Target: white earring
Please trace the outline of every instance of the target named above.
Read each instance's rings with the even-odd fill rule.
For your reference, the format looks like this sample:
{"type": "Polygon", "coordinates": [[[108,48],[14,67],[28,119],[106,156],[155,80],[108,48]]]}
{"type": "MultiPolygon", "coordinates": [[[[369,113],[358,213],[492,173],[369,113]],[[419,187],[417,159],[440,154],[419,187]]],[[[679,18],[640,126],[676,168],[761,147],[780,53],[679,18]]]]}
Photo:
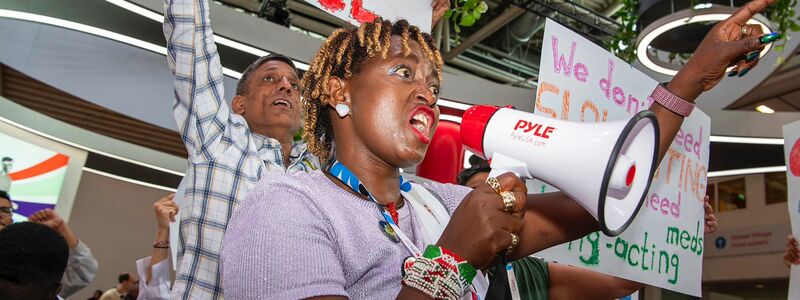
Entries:
{"type": "Polygon", "coordinates": [[[350,108],[348,105],[341,103],[340,103],[336,105],[335,108],[340,118],[344,118],[346,116],[350,113],[350,108]]]}

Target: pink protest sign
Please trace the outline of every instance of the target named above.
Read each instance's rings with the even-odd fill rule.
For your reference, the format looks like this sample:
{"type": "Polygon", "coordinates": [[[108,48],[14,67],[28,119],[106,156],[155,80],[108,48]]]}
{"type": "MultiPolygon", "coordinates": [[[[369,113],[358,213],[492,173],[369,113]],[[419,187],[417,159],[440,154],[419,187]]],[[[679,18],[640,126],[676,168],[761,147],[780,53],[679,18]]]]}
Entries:
{"type": "Polygon", "coordinates": [[[380,0],[305,0],[309,3],[333,15],[354,25],[358,26],[362,23],[371,21],[378,17],[394,21],[401,19],[407,20],[410,24],[415,25],[425,32],[429,32],[432,26],[431,22],[432,14],[431,0],[406,0],[402,1],[380,0]]]}
{"type": "MultiPolygon", "coordinates": [[[[800,237],[800,121],[783,126],[785,160],[787,165],[788,207],[792,232],[795,237],[800,237]]],[[[788,299],[800,299],[800,266],[796,265],[791,266],[789,294],[788,299]]]]}
{"type": "MultiPolygon", "coordinates": [[[[609,237],[597,232],[575,241],[548,249],[536,255],[557,261],[696,296],[701,296],[701,282],[704,234],[703,201],[705,194],[709,153],[710,118],[696,108],[686,119],[655,174],[643,205],[630,227],[618,237],[609,237]]],[[[535,114],[565,120],[588,123],[625,120],[652,105],[648,97],[658,83],[597,45],[564,27],[548,19],[545,30],[539,81],[536,97],[535,114]]]]}

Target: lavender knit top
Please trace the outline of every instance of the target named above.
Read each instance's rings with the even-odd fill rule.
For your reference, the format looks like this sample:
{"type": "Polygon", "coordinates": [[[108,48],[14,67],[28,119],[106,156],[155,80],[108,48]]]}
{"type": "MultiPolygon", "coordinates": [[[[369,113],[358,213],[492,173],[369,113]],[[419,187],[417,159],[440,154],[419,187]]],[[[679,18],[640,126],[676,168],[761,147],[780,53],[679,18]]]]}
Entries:
{"type": "MultiPolygon", "coordinates": [[[[383,219],[376,204],[358,197],[331,182],[321,171],[308,173],[268,172],[234,212],[226,230],[221,255],[221,271],[225,297],[229,299],[298,299],[319,296],[343,296],[353,299],[395,299],[401,288],[401,263],[412,254],[400,243],[395,243],[384,234],[378,223],[383,219]]],[[[424,187],[440,198],[451,213],[472,189],[450,184],[424,183],[424,187]]],[[[418,222],[408,204],[398,209],[400,227],[420,249],[424,249],[418,222]]]]}

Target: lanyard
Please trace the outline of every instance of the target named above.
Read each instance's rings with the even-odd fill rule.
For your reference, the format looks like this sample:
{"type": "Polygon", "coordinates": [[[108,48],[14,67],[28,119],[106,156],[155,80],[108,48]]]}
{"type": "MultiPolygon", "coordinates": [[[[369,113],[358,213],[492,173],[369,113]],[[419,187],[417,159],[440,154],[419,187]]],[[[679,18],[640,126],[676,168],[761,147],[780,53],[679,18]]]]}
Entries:
{"type": "MultiPolygon", "coordinates": [[[[367,189],[350,170],[337,160],[335,160],[328,169],[328,173],[337,178],[355,192],[361,195],[368,197],[371,201],[377,205],[385,221],[389,225],[400,240],[410,253],[416,257],[421,257],[422,253],[416,245],[414,245],[408,237],[394,221],[392,217],[372,195],[367,189]]],[[[400,176],[399,180],[400,190],[403,192],[410,192],[412,187],[411,183],[400,176]]]]}
{"type": "MultiPolygon", "coordinates": [[[[394,221],[391,216],[350,170],[337,160],[336,160],[328,167],[327,172],[339,180],[347,186],[354,192],[367,197],[377,205],[385,221],[389,225],[400,240],[410,253],[416,257],[422,257],[422,252],[411,241],[394,221]]],[[[442,214],[447,215],[446,211],[428,207],[425,200],[424,191],[413,189],[411,182],[406,180],[400,175],[399,182],[401,192],[406,199],[412,210],[420,217],[418,213],[424,209],[432,214],[435,221],[429,220],[431,222],[435,222],[443,225],[450,219],[440,215],[442,214]]],[[[476,276],[470,289],[470,293],[466,296],[469,299],[483,299],[489,286],[488,280],[484,276],[479,270],[479,276],[476,276]]]]}

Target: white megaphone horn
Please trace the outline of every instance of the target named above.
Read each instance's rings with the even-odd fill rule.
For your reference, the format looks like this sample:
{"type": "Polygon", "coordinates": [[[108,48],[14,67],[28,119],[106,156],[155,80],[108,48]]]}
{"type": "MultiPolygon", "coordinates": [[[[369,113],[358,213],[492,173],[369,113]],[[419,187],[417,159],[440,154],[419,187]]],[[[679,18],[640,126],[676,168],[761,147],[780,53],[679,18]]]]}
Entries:
{"type": "Polygon", "coordinates": [[[591,124],[586,124],[556,120],[508,108],[489,106],[473,106],[462,115],[461,138],[464,145],[473,152],[489,160],[493,170],[490,176],[495,176],[511,171],[523,179],[536,178],[554,186],[579,203],[598,220],[602,230],[606,235],[615,236],[623,232],[632,222],[645,198],[656,168],[659,140],[659,126],[654,114],[646,110],[638,113],[629,120],[591,124]]]}

